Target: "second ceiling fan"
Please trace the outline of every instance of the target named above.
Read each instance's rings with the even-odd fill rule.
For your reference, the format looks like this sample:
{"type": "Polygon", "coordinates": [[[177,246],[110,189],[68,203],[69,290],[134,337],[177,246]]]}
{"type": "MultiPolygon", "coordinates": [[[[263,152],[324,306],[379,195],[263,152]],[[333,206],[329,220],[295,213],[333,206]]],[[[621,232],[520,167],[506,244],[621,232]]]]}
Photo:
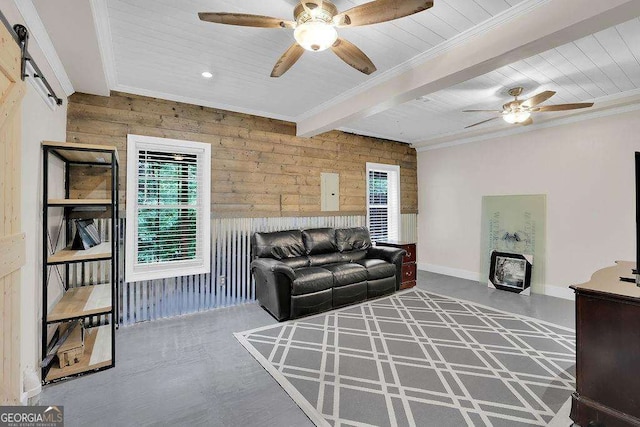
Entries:
{"type": "Polygon", "coordinates": [[[357,6],[340,13],[330,0],[302,0],[293,11],[294,21],[259,15],[217,12],[202,12],[198,14],[201,20],[209,22],[231,25],[266,28],[275,28],[294,29],[295,43],[280,57],[272,71],[271,77],[280,77],[293,66],[305,51],[321,51],[331,48],[334,53],[346,63],[361,72],[368,75],[376,71],[375,65],[357,46],[338,36],[336,29],[368,25],[394,20],[420,12],[433,7],[433,0],[377,0],[357,6]]]}
{"type": "Polygon", "coordinates": [[[525,126],[533,124],[532,113],[543,112],[548,112],[567,111],[592,107],[593,102],[583,103],[562,104],[539,106],[557,93],[554,91],[545,91],[531,97],[526,100],[520,100],[519,97],[523,92],[523,87],[514,87],[507,92],[516,99],[503,105],[501,110],[463,110],[463,112],[485,112],[498,113],[495,117],[464,127],[470,128],[501,118],[508,123],[512,124],[525,126]]]}

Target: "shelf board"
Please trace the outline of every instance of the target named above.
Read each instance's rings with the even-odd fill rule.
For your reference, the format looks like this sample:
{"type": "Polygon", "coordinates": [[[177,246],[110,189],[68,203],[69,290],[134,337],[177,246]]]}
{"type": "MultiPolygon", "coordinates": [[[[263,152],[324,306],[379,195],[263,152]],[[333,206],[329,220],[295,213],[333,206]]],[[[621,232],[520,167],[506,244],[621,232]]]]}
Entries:
{"type": "Polygon", "coordinates": [[[48,257],[47,262],[49,265],[58,264],[73,263],[87,261],[110,259],[112,255],[111,250],[111,242],[104,242],[87,250],[76,250],[69,247],[63,249],[48,257]]]}
{"type": "Polygon", "coordinates": [[[53,322],[111,312],[112,308],[111,293],[111,284],[102,284],[98,285],[85,286],[68,289],[60,300],[47,315],[47,322],[53,322]]]}
{"type": "Polygon", "coordinates": [[[44,141],[42,143],[43,147],[47,147],[52,151],[56,152],[57,154],[68,162],[111,165],[112,163],[111,154],[115,153],[116,162],[119,162],[117,150],[115,146],[100,145],[92,144],[83,144],[64,142],[58,142],[44,141]]]}
{"type": "Polygon", "coordinates": [[[109,207],[113,204],[111,199],[48,199],[48,207],[72,207],[95,206],[105,206],[109,207]]]}
{"type": "Polygon", "coordinates": [[[85,345],[82,359],[73,365],[61,368],[54,363],[46,376],[45,382],[53,381],[65,377],[78,374],[85,372],[110,366],[112,365],[112,325],[103,326],[85,329],[84,341],[85,345]]]}

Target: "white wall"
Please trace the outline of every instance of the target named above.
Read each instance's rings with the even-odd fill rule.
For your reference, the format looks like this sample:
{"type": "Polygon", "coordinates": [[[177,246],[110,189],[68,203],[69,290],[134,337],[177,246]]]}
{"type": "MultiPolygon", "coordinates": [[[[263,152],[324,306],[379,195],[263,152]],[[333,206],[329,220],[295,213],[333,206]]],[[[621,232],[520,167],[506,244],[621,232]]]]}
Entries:
{"type": "MultiPolygon", "coordinates": [[[[66,141],[66,104],[53,110],[46,104],[33,85],[29,83],[22,105],[23,134],[22,139],[22,228],[26,235],[26,264],[22,271],[21,305],[22,323],[21,327],[23,372],[39,374],[40,348],[40,322],[42,314],[41,306],[42,268],[42,209],[42,157],[41,142],[45,140],[66,141]]],[[[57,176],[62,184],[63,175],[60,168],[54,166],[50,176],[57,176]]],[[[57,194],[63,197],[58,184],[57,194]]]]}
{"type": "Polygon", "coordinates": [[[622,114],[504,137],[418,153],[419,210],[418,223],[418,268],[462,277],[478,279],[480,268],[481,200],[484,195],[547,194],[547,252],[546,285],[565,289],[549,287],[546,293],[571,295],[565,287],[587,281],[595,270],[612,264],[616,260],[635,260],[635,204],[634,151],[640,151],[640,111],[622,114]]]}

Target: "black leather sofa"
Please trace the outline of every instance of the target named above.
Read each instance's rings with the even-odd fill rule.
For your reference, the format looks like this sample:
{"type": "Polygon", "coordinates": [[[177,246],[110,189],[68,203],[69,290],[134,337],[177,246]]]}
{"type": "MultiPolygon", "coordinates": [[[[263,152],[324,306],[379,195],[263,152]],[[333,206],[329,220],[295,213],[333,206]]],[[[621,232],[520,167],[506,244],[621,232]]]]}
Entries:
{"type": "Polygon", "coordinates": [[[261,233],[252,234],[252,258],[251,269],[256,285],[256,296],[260,304],[279,321],[308,315],[392,293],[400,288],[402,259],[406,251],[396,248],[372,246],[368,230],[363,227],[342,229],[324,228],[261,233]]]}

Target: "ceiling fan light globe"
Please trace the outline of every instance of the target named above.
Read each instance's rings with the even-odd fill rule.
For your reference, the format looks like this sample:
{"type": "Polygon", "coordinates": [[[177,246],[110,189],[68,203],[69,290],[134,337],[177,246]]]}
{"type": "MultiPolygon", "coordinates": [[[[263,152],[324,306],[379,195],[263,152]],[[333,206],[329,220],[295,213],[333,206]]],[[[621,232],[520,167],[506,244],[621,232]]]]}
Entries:
{"type": "Polygon", "coordinates": [[[523,123],[524,122],[530,118],[531,114],[529,111],[514,111],[506,113],[502,116],[504,120],[508,123],[513,124],[523,123]]]}
{"type": "Polygon", "coordinates": [[[311,51],[322,51],[327,49],[334,44],[338,37],[336,29],[330,24],[323,21],[308,21],[297,26],[294,32],[294,39],[305,49],[311,51]]]}

